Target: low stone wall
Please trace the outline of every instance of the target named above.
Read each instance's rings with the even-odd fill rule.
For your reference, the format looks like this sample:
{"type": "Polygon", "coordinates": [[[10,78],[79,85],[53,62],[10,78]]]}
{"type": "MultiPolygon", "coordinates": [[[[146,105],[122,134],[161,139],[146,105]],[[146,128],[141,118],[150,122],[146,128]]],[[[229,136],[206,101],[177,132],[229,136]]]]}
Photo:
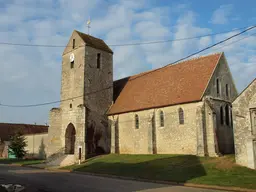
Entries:
{"type": "Polygon", "coordinates": [[[48,133],[43,133],[41,134],[25,135],[26,140],[27,144],[27,147],[25,149],[27,152],[28,156],[37,157],[35,158],[45,159],[46,157],[46,149],[48,133]]]}

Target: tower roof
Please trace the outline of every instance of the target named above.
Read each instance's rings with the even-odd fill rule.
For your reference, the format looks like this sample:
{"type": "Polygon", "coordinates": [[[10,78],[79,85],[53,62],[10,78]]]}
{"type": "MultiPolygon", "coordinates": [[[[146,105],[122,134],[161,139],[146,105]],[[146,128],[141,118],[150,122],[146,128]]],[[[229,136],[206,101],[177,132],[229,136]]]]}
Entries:
{"type": "Polygon", "coordinates": [[[76,29],[75,32],[77,32],[77,33],[83,40],[86,44],[88,46],[98,49],[108,52],[113,54],[113,52],[109,47],[103,40],[89,35],[78,31],[76,29]]]}

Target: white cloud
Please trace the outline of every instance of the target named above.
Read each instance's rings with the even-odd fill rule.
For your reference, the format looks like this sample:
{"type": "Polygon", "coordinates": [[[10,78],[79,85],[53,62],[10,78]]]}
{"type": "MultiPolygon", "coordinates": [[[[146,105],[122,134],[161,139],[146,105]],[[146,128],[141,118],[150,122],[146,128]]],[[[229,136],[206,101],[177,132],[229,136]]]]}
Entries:
{"type": "Polygon", "coordinates": [[[222,5],[216,10],[214,12],[212,16],[211,22],[214,24],[227,24],[229,20],[233,9],[233,5],[229,4],[227,5],[222,5]]]}
{"type": "MultiPolygon", "coordinates": [[[[198,15],[189,9],[189,5],[180,5],[169,7],[150,7],[146,0],[128,1],[124,0],[118,1],[101,1],[77,0],[72,2],[65,0],[46,0],[39,8],[33,0],[27,0],[21,4],[17,0],[13,6],[10,2],[0,14],[0,41],[4,42],[61,45],[65,46],[73,29],[87,31],[86,22],[90,15],[92,19],[91,30],[92,35],[102,38],[109,44],[116,44],[173,39],[195,36],[211,33],[211,29],[198,25],[198,15]],[[99,13],[98,7],[104,7],[99,13]]],[[[60,96],[61,68],[61,57],[64,47],[56,48],[35,47],[1,46],[0,58],[5,61],[1,63],[0,82],[1,93],[0,102],[10,104],[31,104],[59,100],[60,96]]],[[[112,47],[114,54],[114,78],[117,79],[168,64],[172,62],[229,36],[235,33],[230,33],[214,37],[207,37],[186,41],[178,41],[147,45],[116,47],[112,47]]],[[[225,50],[235,81],[240,89],[246,85],[256,72],[253,66],[255,62],[255,52],[256,38],[255,36],[220,50],[225,50]]],[[[3,112],[0,117],[0,121],[8,121],[30,123],[36,122],[41,123],[48,121],[48,114],[51,107],[57,106],[57,104],[35,108],[2,108],[3,112]]]]}

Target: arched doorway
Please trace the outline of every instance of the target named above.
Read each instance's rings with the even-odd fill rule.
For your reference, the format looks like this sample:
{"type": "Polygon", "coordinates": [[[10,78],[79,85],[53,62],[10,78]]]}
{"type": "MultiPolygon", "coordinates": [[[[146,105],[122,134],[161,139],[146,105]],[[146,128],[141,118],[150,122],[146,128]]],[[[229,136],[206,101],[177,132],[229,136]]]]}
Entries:
{"type": "Polygon", "coordinates": [[[74,154],[75,147],[76,131],[74,126],[71,122],[67,127],[65,135],[65,154],[74,154]]]}

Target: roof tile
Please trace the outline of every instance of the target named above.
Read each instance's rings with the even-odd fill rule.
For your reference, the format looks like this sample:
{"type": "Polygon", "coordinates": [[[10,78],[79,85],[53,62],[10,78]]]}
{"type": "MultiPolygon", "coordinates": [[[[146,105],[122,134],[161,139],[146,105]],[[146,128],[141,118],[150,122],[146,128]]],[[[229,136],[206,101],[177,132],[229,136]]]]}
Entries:
{"type": "Polygon", "coordinates": [[[110,115],[153,108],[196,101],[200,100],[207,86],[222,53],[215,54],[204,56],[185,61],[172,65],[171,65],[154,70],[142,73],[123,79],[114,82],[114,103],[108,112],[109,116],[110,115]]]}

